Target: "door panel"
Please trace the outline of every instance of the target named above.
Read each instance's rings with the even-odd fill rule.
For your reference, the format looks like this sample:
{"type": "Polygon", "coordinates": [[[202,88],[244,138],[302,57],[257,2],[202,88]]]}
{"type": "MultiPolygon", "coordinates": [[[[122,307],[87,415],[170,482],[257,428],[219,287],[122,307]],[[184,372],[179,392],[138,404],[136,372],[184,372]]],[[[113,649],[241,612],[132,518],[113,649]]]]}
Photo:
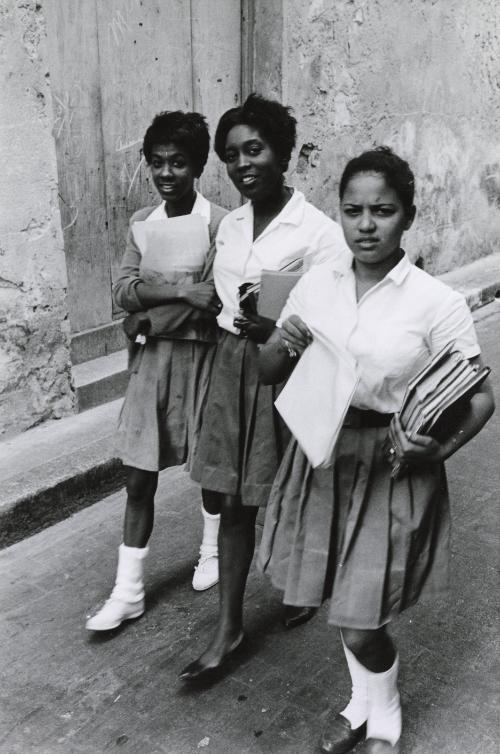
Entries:
{"type": "MultiPolygon", "coordinates": [[[[206,115],[210,126],[212,147],[218,121],[222,113],[240,103],[241,95],[241,40],[242,36],[240,3],[236,2],[231,3],[226,0],[192,0],[192,41],[194,109],[206,115]]],[[[233,208],[239,204],[239,195],[227,178],[225,167],[212,150],[200,184],[201,191],[205,190],[213,201],[228,208],[233,208]]]]}
{"type": "Polygon", "coordinates": [[[130,215],[139,207],[158,202],[140,151],[144,132],[155,114],[166,109],[190,109],[192,101],[192,68],[190,0],[150,0],[144,6],[135,0],[100,0],[98,4],[99,51],[101,72],[102,127],[105,161],[106,189],[106,205],[110,236],[113,240],[111,251],[111,267],[113,277],[121,260],[130,215]]]}
{"type": "MultiPolygon", "coordinates": [[[[77,333],[109,324],[121,312],[113,311],[111,283],[122,258],[129,218],[136,209],[158,201],[141,154],[142,137],[154,114],[166,109],[197,109],[207,115],[213,135],[219,115],[241,99],[241,4],[239,0],[73,0],[47,0],[47,28],[51,53],[51,71],[60,198],[68,274],[68,298],[72,333],[77,333]]],[[[239,198],[229,184],[224,167],[212,154],[200,187],[213,200],[229,207],[236,206],[239,198]]]]}
{"type": "Polygon", "coordinates": [[[48,0],[46,7],[50,70],[54,115],[54,133],[58,165],[60,207],[68,275],[68,301],[72,333],[93,328],[110,321],[112,313],[110,290],[111,282],[104,175],[104,158],[101,126],[100,77],[97,38],[96,12],[94,0],[74,0],[62,3],[58,0],[48,0]]]}

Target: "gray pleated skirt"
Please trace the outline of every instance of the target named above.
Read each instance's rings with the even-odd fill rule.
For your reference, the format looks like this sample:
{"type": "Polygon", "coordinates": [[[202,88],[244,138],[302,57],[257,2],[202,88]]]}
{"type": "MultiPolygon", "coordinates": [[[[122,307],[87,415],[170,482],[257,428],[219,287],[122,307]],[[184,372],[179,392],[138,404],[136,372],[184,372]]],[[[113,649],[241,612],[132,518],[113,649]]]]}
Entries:
{"type": "Polygon", "coordinates": [[[223,332],[216,353],[199,442],[191,466],[191,477],[206,489],[233,495],[240,495],[244,506],[265,506],[277,471],[290,437],[288,430],[274,408],[274,403],[280,387],[262,385],[258,378],[258,349],[256,344],[228,332],[223,332]]]}
{"type": "Polygon", "coordinates": [[[329,622],[336,625],[360,629],[375,629],[389,622],[391,618],[418,600],[421,595],[446,591],[448,582],[449,538],[449,505],[444,465],[430,464],[413,471],[400,480],[391,480],[389,463],[384,458],[382,446],[388,432],[386,427],[369,429],[343,428],[338,441],[335,462],[331,469],[312,469],[295,441],[290,443],[274,483],[267,510],[259,558],[260,569],[271,577],[272,583],[283,592],[285,604],[317,606],[330,597],[329,622]]]}
{"type": "Polygon", "coordinates": [[[148,338],[146,344],[135,349],[129,366],[130,378],[117,427],[116,450],[123,463],[142,470],[158,471],[171,466],[190,463],[197,444],[201,429],[203,409],[209,385],[215,345],[198,341],[148,338]]]}

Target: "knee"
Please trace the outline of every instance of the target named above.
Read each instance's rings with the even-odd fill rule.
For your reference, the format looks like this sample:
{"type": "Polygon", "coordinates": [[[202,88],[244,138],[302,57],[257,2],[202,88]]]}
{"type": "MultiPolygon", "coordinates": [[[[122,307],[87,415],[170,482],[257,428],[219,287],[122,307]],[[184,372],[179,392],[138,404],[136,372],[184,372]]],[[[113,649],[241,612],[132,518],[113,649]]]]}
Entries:
{"type": "Polygon", "coordinates": [[[365,657],[373,652],[377,648],[379,641],[379,630],[361,630],[349,628],[342,628],[342,636],[346,646],[357,658],[361,660],[365,657]]]}
{"type": "Polygon", "coordinates": [[[221,498],[223,497],[221,493],[209,490],[203,488],[201,492],[202,496],[203,507],[206,512],[211,515],[216,515],[220,514],[221,510],[221,498]]]}
{"type": "Polygon", "coordinates": [[[240,528],[253,527],[255,523],[256,509],[243,506],[239,496],[228,495],[224,495],[221,500],[221,526],[225,528],[240,528]]]}
{"type": "Polygon", "coordinates": [[[126,487],[127,491],[127,503],[135,507],[142,507],[145,505],[152,504],[156,490],[158,477],[157,472],[149,472],[138,469],[132,469],[127,475],[126,487]]]}

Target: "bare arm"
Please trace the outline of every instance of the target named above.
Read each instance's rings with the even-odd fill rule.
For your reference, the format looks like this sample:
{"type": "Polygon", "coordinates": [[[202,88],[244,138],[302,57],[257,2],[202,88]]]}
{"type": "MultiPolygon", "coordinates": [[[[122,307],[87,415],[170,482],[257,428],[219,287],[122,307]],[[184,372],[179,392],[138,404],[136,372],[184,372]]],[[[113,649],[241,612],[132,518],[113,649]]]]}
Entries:
{"type": "Polygon", "coordinates": [[[291,373],[298,359],[291,357],[289,351],[283,343],[279,328],[276,328],[265,345],[260,349],[259,356],[259,376],[262,383],[267,385],[274,384],[278,384],[286,380],[291,373]]]}
{"type": "Polygon", "coordinates": [[[293,370],[299,358],[312,340],[312,335],[303,321],[297,315],[293,315],[288,319],[284,321],[281,328],[276,328],[267,342],[261,349],[259,355],[259,371],[261,381],[265,384],[277,384],[287,379],[293,370]]]}

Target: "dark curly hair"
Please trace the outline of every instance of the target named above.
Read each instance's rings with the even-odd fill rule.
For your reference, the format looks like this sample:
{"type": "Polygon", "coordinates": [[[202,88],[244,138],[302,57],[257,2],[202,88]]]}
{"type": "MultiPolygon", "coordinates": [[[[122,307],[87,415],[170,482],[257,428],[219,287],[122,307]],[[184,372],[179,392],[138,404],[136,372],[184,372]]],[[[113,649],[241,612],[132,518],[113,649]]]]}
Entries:
{"type": "Polygon", "coordinates": [[[156,115],[145,134],[143,142],[143,152],[146,162],[150,165],[152,149],[155,144],[166,144],[172,142],[186,150],[193,162],[196,178],[201,175],[207,160],[209,151],[210,139],[207,123],[204,116],[195,112],[165,111],[156,115]]]}
{"type": "Polygon", "coordinates": [[[215,150],[220,159],[224,162],[227,137],[230,130],[237,125],[245,125],[255,128],[259,133],[269,144],[277,156],[285,165],[284,171],[287,169],[296,140],[296,120],[291,114],[291,109],[274,100],[267,99],[252,92],[241,106],[232,108],[224,113],[220,119],[216,131],[214,145],[215,150]]]}
{"type": "Polygon", "coordinates": [[[407,215],[412,213],[414,203],[415,183],[414,175],[407,162],[394,153],[391,148],[384,146],[380,146],[365,152],[349,161],[344,169],[339,186],[339,194],[341,201],[349,181],[354,175],[363,172],[375,172],[384,176],[387,184],[395,191],[399,198],[407,215]]]}

